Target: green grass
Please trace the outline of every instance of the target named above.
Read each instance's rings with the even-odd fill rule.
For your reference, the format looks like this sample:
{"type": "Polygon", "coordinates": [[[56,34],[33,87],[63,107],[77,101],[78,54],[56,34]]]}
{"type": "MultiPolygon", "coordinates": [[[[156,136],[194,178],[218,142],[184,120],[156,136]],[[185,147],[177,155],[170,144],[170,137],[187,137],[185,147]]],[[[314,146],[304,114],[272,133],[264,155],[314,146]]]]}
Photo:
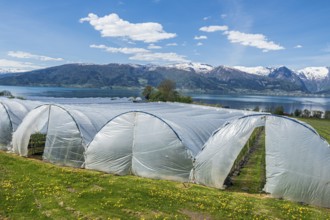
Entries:
{"type": "Polygon", "coordinates": [[[319,119],[311,118],[297,118],[297,119],[305,122],[309,124],[316,129],[319,134],[330,144],[330,120],[319,119]]]}
{"type": "Polygon", "coordinates": [[[228,188],[229,191],[241,191],[243,190],[249,193],[260,193],[263,189],[265,182],[265,171],[266,173],[265,166],[265,131],[264,129],[260,131],[260,136],[253,138],[255,141],[255,151],[251,155],[249,159],[242,169],[240,171],[240,175],[232,177],[232,181],[233,185],[228,188]]]}
{"type": "MultiPolygon", "coordinates": [[[[6,153],[0,151],[0,219],[326,219],[330,219],[330,209],[319,208],[292,202],[270,198],[268,195],[258,193],[262,187],[263,182],[265,158],[264,135],[259,138],[259,148],[252,154],[250,159],[239,175],[233,179],[234,186],[224,191],[192,184],[185,184],[162,180],[154,180],[131,176],[116,176],[99,172],[57,166],[34,159],[29,159],[6,153]],[[247,192],[242,192],[242,187],[248,187],[247,192]]],[[[330,143],[330,120],[301,119],[310,124],[330,143]]]]}
{"type": "Polygon", "coordinates": [[[192,184],[185,184],[162,180],[154,180],[131,176],[116,176],[93,171],[58,166],[32,159],[23,158],[15,155],[0,152],[0,219],[127,219],[241,219],[330,219],[330,210],[309,206],[287,201],[269,198],[265,195],[251,194],[236,192],[223,191],[192,184]]]}

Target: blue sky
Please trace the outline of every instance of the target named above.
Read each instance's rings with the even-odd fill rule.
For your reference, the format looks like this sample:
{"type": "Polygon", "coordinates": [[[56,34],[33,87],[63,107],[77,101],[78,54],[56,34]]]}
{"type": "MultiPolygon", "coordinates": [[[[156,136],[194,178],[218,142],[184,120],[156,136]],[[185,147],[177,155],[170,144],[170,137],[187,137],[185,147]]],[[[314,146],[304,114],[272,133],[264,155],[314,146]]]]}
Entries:
{"type": "Polygon", "coordinates": [[[273,67],[284,65],[294,69],[303,68],[309,66],[330,66],[330,2],[322,0],[311,1],[303,0],[191,0],[61,0],[54,1],[36,0],[0,0],[0,15],[2,19],[0,26],[0,68],[8,68],[26,70],[41,68],[69,63],[92,63],[101,64],[112,63],[163,64],[187,62],[197,62],[210,64],[214,66],[224,65],[233,66],[266,66],[273,67]]]}

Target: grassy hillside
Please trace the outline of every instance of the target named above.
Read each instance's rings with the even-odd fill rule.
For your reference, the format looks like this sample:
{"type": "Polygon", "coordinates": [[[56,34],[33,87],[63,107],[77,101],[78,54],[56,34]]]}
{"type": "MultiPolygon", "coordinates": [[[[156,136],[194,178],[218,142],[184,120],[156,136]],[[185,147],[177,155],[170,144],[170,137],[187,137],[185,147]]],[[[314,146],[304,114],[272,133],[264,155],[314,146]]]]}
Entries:
{"type": "MultiPolygon", "coordinates": [[[[236,187],[224,191],[186,183],[180,183],[162,180],[153,180],[132,176],[116,176],[93,171],[58,166],[32,159],[28,159],[0,151],[0,219],[330,219],[330,209],[319,208],[288,201],[273,199],[267,195],[257,193],[259,188],[246,190],[251,193],[247,193],[240,190],[251,180],[259,184],[258,179],[254,180],[260,169],[254,169],[264,162],[260,156],[265,153],[262,146],[251,158],[246,167],[242,169],[241,174],[235,180],[236,187]],[[248,176],[254,176],[250,180],[248,176]]],[[[307,119],[326,138],[330,140],[329,130],[330,121],[324,121],[307,119]]]]}

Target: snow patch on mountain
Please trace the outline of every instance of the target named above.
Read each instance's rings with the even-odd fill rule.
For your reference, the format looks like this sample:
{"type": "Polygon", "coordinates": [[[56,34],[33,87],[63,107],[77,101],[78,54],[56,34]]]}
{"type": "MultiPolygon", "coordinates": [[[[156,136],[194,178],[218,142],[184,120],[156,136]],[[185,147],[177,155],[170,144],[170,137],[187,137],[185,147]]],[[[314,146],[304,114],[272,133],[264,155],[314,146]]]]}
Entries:
{"type": "Polygon", "coordinates": [[[166,66],[169,68],[175,68],[187,71],[189,71],[193,70],[197,73],[206,73],[214,69],[214,67],[210,65],[206,64],[198,63],[180,63],[178,64],[173,64],[166,66]]]}
{"type": "Polygon", "coordinates": [[[303,77],[304,77],[309,80],[322,80],[329,76],[329,68],[325,67],[306,67],[308,68],[303,68],[305,69],[298,70],[298,74],[303,77]]]}
{"type": "Polygon", "coordinates": [[[260,66],[254,67],[236,66],[233,66],[233,68],[237,69],[243,72],[245,72],[251,74],[263,76],[268,76],[273,70],[273,68],[264,67],[260,66]]]}
{"type": "Polygon", "coordinates": [[[329,68],[325,67],[307,67],[305,68],[297,71],[300,76],[305,76],[306,79],[311,80],[322,80],[326,78],[329,74],[329,68]]]}

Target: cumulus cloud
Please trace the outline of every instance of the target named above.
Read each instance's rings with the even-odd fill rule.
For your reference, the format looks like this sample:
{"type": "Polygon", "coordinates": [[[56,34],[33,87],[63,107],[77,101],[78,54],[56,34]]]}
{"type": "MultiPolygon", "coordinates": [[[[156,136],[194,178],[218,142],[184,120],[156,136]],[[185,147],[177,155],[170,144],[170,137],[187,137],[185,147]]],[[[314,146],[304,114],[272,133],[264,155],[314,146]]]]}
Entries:
{"type": "MultiPolygon", "coordinates": [[[[219,26],[213,25],[215,26],[205,26],[200,28],[199,30],[202,31],[207,32],[211,32],[222,31],[224,35],[226,35],[228,40],[232,43],[238,43],[242,45],[247,46],[255,47],[261,49],[262,49],[263,52],[267,52],[271,50],[281,50],[285,49],[284,47],[272,41],[269,41],[265,35],[261,34],[256,34],[244,33],[242,32],[229,30],[228,26],[224,25],[225,26],[219,26]]],[[[297,44],[296,48],[301,48],[302,46],[297,44]]]]}
{"type": "Polygon", "coordinates": [[[157,42],[161,40],[170,39],[176,37],[176,33],[168,33],[163,30],[163,26],[161,24],[153,22],[139,23],[131,23],[120,18],[117,14],[113,13],[100,18],[96,14],[90,13],[87,17],[79,19],[81,23],[85,22],[89,22],[93,26],[95,30],[100,31],[102,37],[121,37],[128,38],[134,41],[142,41],[146,43],[152,43],[157,42]]]}
{"type": "Polygon", "coordinates": [[[106,52],[113,53],[131,54],[142,53],[146,53],[150,51],[143,48],[129,48],[125,47],[121,48],[108,47],[104,45],[98,45],[92,44],[94,45],[90,45],[91,48],[102,49],[106,51],[106,52]]]}
{"type": "Polygon", "coordinates": [[[175,53],[139,53],[129,58],[130,60],[147,61],[157,61],[176,62],[188,62],[190,61],[186,59],[185,56],[179,55],[175,53]]]}
{"type": "Polygon", "coordinates": [[[185,58],[185,56],[179,55],[175,53],[153,53],[152,51],[142,48],[118,48],[110,47],[103,45],[96,45],[94,44],[89,47],[94,48],[103,50],[110,53],[119,53],[131,55],[132,56],[128,58],[131,60],[146,61],[158,61],[177,62],[188,62],[190,61],[185,58]]]}
{"type": "Polygon", "coordinates": [[[43,61],[62,61],[65,59],[61,58],[54,58],[46,56],[40,55],[35,55],[27,52],[19,51],[9,51],[8,54],[8,56],[16,58],[27,59],[33,59],[43,61]]]}
{"type": "Polygon", "coordinates": [[[195,36],[194,39],[197,40],[203,40],[207,39],[207,36],[203,35],[199,36],[195,36]]]}
{"type": "Polygon", "coordinates": [[[147,48],[150,49],[160,49],[163,47],[153,44],[149,44],[147,48]]]}
{"type": "Polygon", "coordinates": [[[22,62],[10,60],[4,59],[0,59],[0,68],[7,69],[14,69],[16,71],[26,71],[34,69],[38,69],[42,68],[42,67],[29,62],[22,62]]]}
{"type": "Polygon", "coordinates": [[[245,46],[249,46],[258,48],[263,50],[263,52],[266,52],[270,50],[280,50],[285,49],[284,47],[280,45],[268,40],[266,36],[262,34],[250,34],[237,31],[225,31],[224,34],[226,34],[228,39],[231,43],[238,43],[245,46]]]}
{"type": "Polygon", "coordinates": [[[296,49],[302,48],[302,45],[297,45],[293,48],[298,48],[296,49]]]}
{"type": "Polygon", "coordinates": [[[200,46],[204,45],[203,44],[202,42],[199,42],[195,45],[200,46]]]}
{"type": "Polygon", "coordinates": [[[166,46],[178,46],[178,44],[176,43],[170,43],[166,44],[166,46]]]}
{"type": "Polygon", "coordinates": [[[206,16],[208,17],[204,17],[203,20],[205,21],[210,19],[212,17],[210,16],[206,16]]]}
{"type": "Polygon", "coordinates": [[[219,26],[215,25],[213,26],[205,26],[200,28],[199,30],[205,32],[211,32],[222,31],[226,31],[228,30],[228,26],[219,26]]]}

